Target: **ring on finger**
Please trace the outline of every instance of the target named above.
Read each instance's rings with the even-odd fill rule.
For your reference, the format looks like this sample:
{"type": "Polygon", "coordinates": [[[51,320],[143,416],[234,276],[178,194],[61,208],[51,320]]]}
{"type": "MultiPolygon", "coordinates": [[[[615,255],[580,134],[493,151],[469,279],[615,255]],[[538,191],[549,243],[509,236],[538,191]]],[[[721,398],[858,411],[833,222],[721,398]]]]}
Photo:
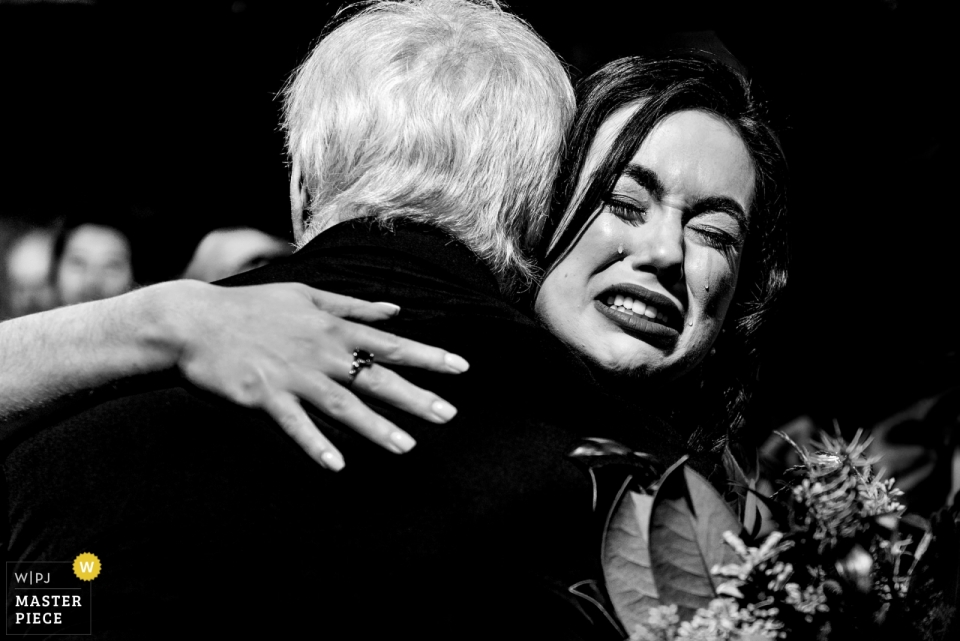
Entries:
{"type": "Polygon", "coordinates": [[[353,359],[348,374],[351,384],[362,369],[370,367],[374,364],[374,354],[360,348],[353,350],[352,357],[353,359]]]}

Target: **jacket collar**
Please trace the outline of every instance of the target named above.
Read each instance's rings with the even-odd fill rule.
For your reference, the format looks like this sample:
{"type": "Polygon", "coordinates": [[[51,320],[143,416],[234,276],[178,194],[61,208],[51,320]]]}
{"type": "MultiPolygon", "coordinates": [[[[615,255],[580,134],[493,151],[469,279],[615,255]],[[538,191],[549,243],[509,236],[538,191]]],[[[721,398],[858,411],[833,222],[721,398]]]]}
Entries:
{"type": "Polygon", "coordinates": [[[472,289],[497,298],[502,298],[497,281],[488,267],[463,243],[444,230],[432,225],[401,219],[385,223],[372,216],[350,220],[331,227],[313,239],[296,253],[308,255],[315,252],[325,252],[343,249],[367,248],[408,255],[418,261],[453,277],[472,289]]]}

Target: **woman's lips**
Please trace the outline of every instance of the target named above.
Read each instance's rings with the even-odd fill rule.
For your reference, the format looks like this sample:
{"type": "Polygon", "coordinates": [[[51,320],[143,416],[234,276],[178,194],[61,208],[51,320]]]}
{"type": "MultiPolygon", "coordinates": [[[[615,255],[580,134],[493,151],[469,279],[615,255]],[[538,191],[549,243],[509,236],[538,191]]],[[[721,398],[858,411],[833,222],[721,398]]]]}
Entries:
{"type": "Polygon", "coordinates": [[[638,337],[659,347],[668,347],[678,340],[680,333],[675,329],[655,320],[639,314],[622,312],[608,305],[600,300],[595,300],[594,305],[599,312],[610,320],[630,333],[638,335],[638,337]]]}
{"type": "Polygon", "coordinates": [[[622,282],[605,289],[596,299],[610,307],[618,308],[628,314],[633,312],[640,316],[645,316],[650,320],[666,326],[679,333],[683,331],[684,313],[672,299],[663,294],[652,290],[635,283],[622,282]]]}

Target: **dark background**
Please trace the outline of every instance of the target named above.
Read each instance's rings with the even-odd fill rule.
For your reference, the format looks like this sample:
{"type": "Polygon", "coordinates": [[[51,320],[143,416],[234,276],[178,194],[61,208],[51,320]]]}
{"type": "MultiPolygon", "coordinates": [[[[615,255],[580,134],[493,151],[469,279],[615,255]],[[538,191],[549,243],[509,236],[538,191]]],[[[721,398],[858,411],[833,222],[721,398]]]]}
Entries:
{"type": "MultiPolygon", "coordinates": [[[[739,61],[767,99],[791,163],[794,270],[777,341],[763,375],[762,396],[752,424],[764,430],[801,412],[838,418],[847,426],[867,423],[920,396],[957,382],[955,314],[958,217],[952,196],[953,154],[947,151],[947,89],[957,81],[950,43],[957,29],[944,8],[932,2],[868,0],[826,3],[610,2],[596,0],[582,3],[512,3],[579,76],[616,57],[684,45],[706,48],[739,61]]],[[[275,96],[340,3],[281,0],[199,0],[77,3],[12,3],[0,2],[0,219],[45,222],[82,205],[126,210],[139,231],[138,254],[152,267],[148,280],[172,277],[182,269],[200,235],[217,226],[249,225],[289,239],[286,167],[275,96]]]]}

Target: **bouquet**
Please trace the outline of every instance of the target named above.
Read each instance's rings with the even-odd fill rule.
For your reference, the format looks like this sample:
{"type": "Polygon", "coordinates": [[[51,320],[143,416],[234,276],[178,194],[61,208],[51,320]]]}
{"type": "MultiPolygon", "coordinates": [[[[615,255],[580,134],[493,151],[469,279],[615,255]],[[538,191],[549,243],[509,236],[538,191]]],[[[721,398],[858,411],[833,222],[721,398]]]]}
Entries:
{"type": "Polygon", "coordinates": [[[873,472],[874,462],[863,454],[869,442],[858,433],[851,442],[825,435],[812,453],[795,444],[802,462],[774,498],[762,496],[728,449],[724,459],[733,493],[723,497],[682,459],[662,473],[655,459],[610,441],[589,439],[570,455],[586,468],[594,482],[594,507],[602,521],[601,555],[603,582],[580,582],[569,591],[600,610],[621,638],[633,641],[818,639],[883,638],[927,641],[960,638],[956,608],[960,589],[960,512],[946,508],[929,520],[906,514],[892,479],[882,479],[873,472]],[[609,509],[598,511],[598,489],[614,487],[609,509]]]}

